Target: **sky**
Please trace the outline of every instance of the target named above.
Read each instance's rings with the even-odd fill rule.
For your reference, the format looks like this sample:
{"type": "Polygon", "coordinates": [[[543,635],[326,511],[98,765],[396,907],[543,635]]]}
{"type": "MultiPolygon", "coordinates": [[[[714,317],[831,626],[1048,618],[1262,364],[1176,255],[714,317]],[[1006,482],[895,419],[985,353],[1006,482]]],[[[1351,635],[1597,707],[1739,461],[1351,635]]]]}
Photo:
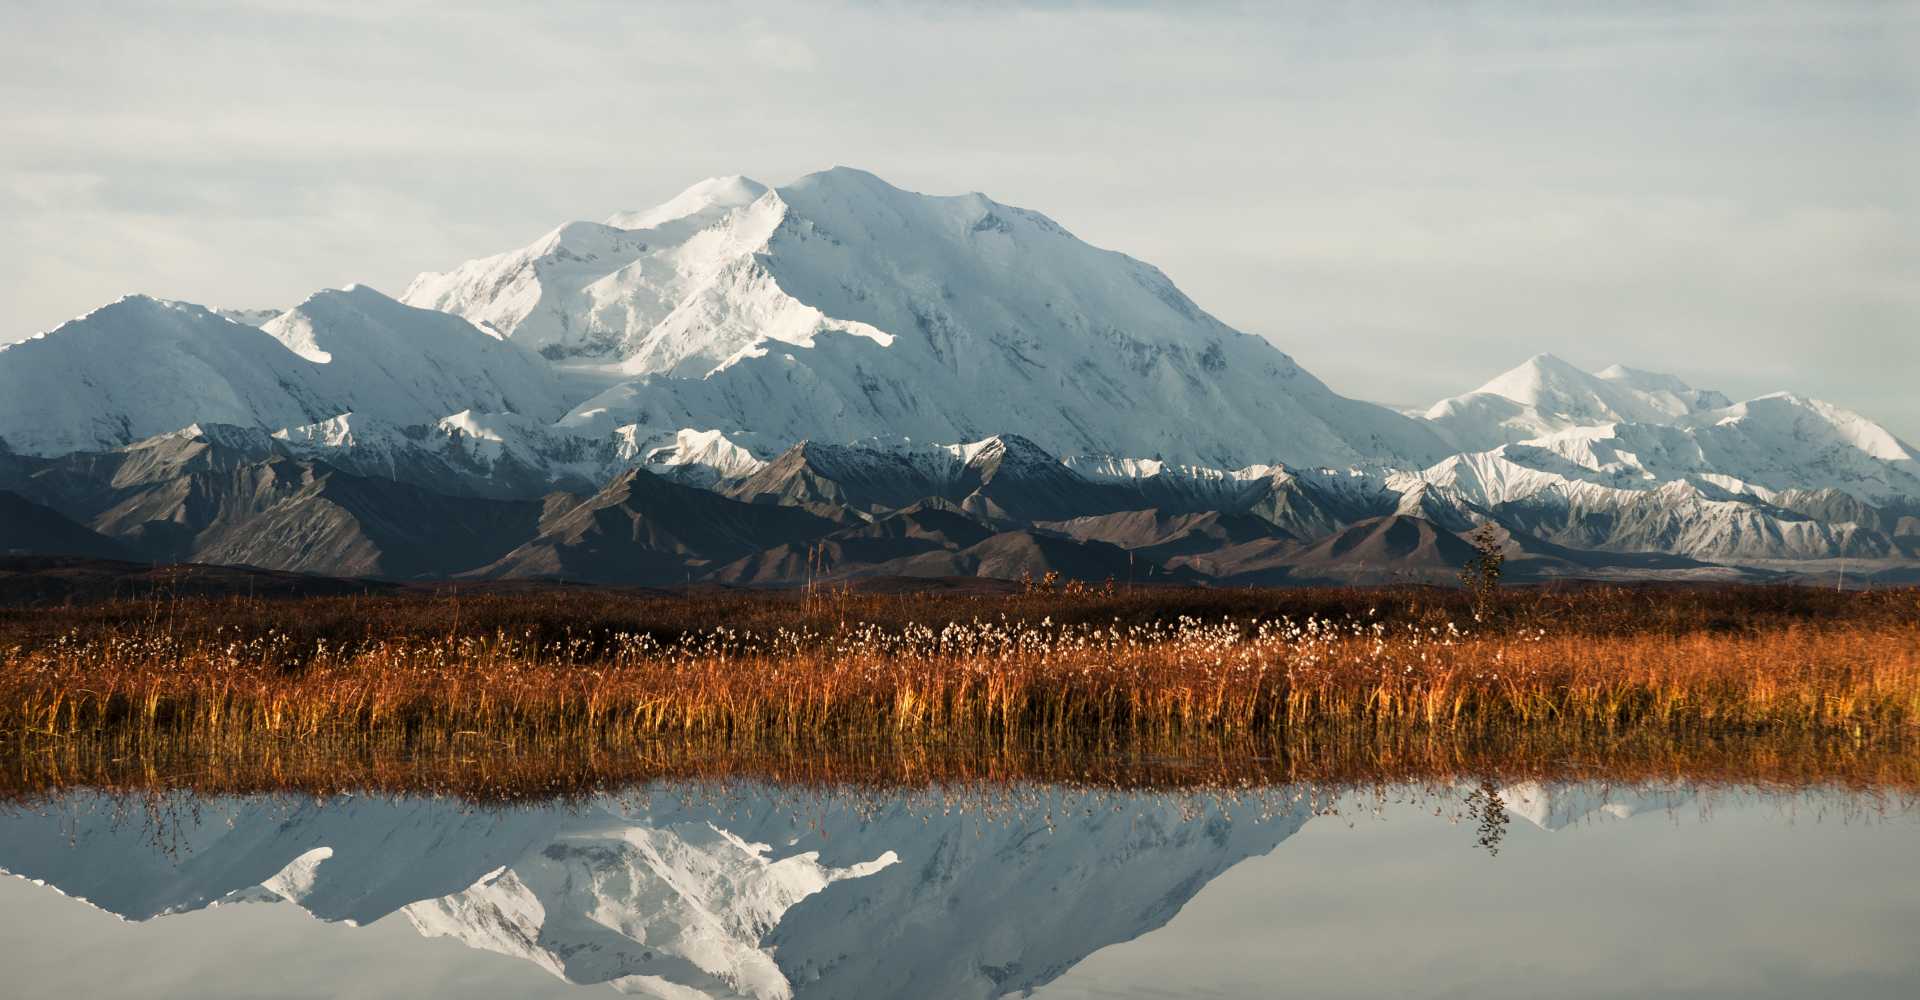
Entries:
{"type": "Polygon", "coordinates": [[[1920,443],[1920,5],[1909,3],[1304,3],[591,3],[431,5],[385,1],[125,4],[8,0],[0,9],[0,343],[23,338],[132,291],[226,307],[288,307],[316,289],[360,282],[397,295],[415,274],[526,244],[561,222],[656,204],[704,176],[741,173],[775,185],[838,163],[869,169],[901,187],[939,194],[975,191],[1048,214],[1087,241],[1153,262],[1220,319],[1274,342],[1342,393],[1408,407],[1461,393],[1542,350],[1594,370],[1616,362],[1674,374],[1738,398],[1786,389],[1855,408],[1920,443]]]}

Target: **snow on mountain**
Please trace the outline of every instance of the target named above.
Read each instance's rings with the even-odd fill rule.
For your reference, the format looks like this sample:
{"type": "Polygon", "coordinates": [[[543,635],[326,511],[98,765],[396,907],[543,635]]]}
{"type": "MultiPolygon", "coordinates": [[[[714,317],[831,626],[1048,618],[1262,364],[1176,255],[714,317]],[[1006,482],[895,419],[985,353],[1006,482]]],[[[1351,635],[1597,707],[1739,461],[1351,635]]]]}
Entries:
{"type": "Polygon", "coordinates": [[[1501,787],[1497,792],[1507,811],[1543,830],[1556,832],[1591,820],[1624,820],[1637,815],[1668,813],[1698,798],[1693,789],[1682,786],[1663,787],[1657,785],[1613,788],[1605,785],[1527,781],[1501,787]]]}
{"type": "Polygon", "coordinates": [[[744,207],[753,203],[767,192],[767,186],[738,174],[711,178],[696,183],[665,203],[646,210],[618,212],[603,221],[610,227],[628,230],[654,229],[673,222],[697,216],[704,218],[714,211],[744,207]]]}
{"type": "Polygon", "coordinates": [[[365,286],[355,285],[342,290],[324,290],[261,327],[290,350],[324,369],[330,381],[339,385],[355,412],[400,424],[429,423],[461,410],[508,412],[551,422],[564,410],[552,371],[536,357],[513,344],[485,334],[458,317],[405,305],[365,286]]]}
{"type": "Polygon", "coordinates": [[[1544,491],[1496,506],[1491,513],[1506,525],[1575,549],[1676,554],[1709,561],[1735,563],[1774,560],[1801,560],[1839,557],[1888,558],[1897,554],[1887,536],[1856,523],[1819,521],[1788,510],[1685,481],[1673,481],[1655,490],[1610,490],[1603,487],[1544,491]]]}
{"type": "Polygon", "coordinates": [[[1437,403],[1427,416],[1462,451],[1419,473],[1392,477],[1402,492],[1427,483],[1456,492],[1454,504],[1563,545],[1619,551],[1659,551],[1705,559],[1733,560],[1900,557],[1893,516],[1920,500],[1920,452],[1858,413],[1782,392],[1734,404],[1715,392],[1692,389],[1677,378],[1616,366],[1594,375],[1542,354],[1469,394],[1437,403]]]}
{"type": "Polygon", "coordinates": [[[683,304],[718,284],[727,286],[731,267],[765,241],[764,229],[777,222],[776,214],[745,212],[767,189],[745,178],[717,178],[697,184],[655,210],[617,214],[604,224],[576,222],[561,226],[526,248],[468,262],[450,272],[421,274],[401,297],[404,302],[461,315],[553,360],[584,358],[604,362],[633,362],[642,371],[683,369],[697,375],[732,350],[695,344],[654,331],[670,321],[683,304]]]}
{"type": "Polygon", "coordinates": [[[1095,794],[1046,788],[1029,790],[1012,822],[931,812],[897,801],[842,834],[823,841],[822,862],[835,865],[888,844],[901,863],[801,902],[768,938],[799,995],[987,997],[1019,995],[1048,983],[1101,947],[1133,939],[1166,924],[1209,882],[1243,859],[1267,854],[1307,824],[1312,808],[1304,801],[1233,800],[1146,793],[1111,799],[1095,794]]]}
{"type": "Polygon", "coordinates": [[[44,455],[111,448],[202,422],[273,428],[312,422],[352,409],[342,385],[318,376],[317,368],[256,327],[236,323],[195,305],[131,295],[27,341],[0,348],[0,443],[13,452],[44,455]]]}
{"type": "Polygon", "coordinates": [[[1522,442],[1567,429],[1622,422],[1669,423],[1730,404],[1719,392],[1694,389],[1673,376],[1639,371],[1616,365],[1598,374],[1590,374],[1550,354],[1538,354],[1472,392],[1438,402],[1424,415],[1451,443],[1461,451],[1482,451],[1507,443],[1522,442]]]}
{"type": "Polygon", "coordinates": [[[615,814],[600,815],[598,823],[561,826],[542,844],[456,893],[408,904],[402,912],[423,936],[453,938],[473,947],[529,961],[573,983],[610,983],[623,992],[660,997],[694,996],[784,998],[794,995],[788,978],[761,940],[796,904],[838,882],[862,879],[899,862],[890,850],[836,869],[820,863],[817,851],[776,853],[769,843],[751,842],[703,817],[665,816],[647,823],[615,814]]]}
{"type": "Polygon", "coordinates": [[[1614,366],[1594,376],[1549,355],[1538,355],[1472,393],[1437,403],[1427,417],[1463,450],[1440,465],[1494,464],[1476,455],[1497,455],[1502,462],[1528,470],[1523,475],[1480,476],[1480,500],[1499,503],[1559,477],[1628,489],[1651,489],[1683,478],[1766,499],[1788,490],[1842,489],[1872,503],[1920,497],[1920,453],[1866,417],[1820,401],[1781,392],[1734,404],[1717,392],[1693,389],[1674,377],[1614,366]]]}
{"type": "Polygon", "coordinates": [[[403,305],[366,287],[323,291],[260,327],[235,322],[196,305],[130,296],[35,338],[0,350],[0,440],[13,452],[48,455],[117,447],[194,424],[223,424],[276,430],[325,420],[350,412],[397,423],[428,423],[463,409],[514,410],[551,421],[563,408],[552,375],[537,359],[453,316],[403,305]]]}
{"type": "Polygon", "coordinates": [[[1384,408],[1340,397],[1263,340],[1234,331],[1198,308],[1156,268],[1083,243],[1046,217],[974,194],[939,198],[903,191],[859,170],[835,168],[746,200],[758,187],[744,181],[704,183],[654,212],[614,217],[638,230],[571,223],[529,247],[416,280],[404,300],[457,313],[555,357],[635,377],[579,405],[566,420],[570,426],[717,429],[768,458],[800,440],[950,443],[1017,431],[1054,453],[1174,458],[1232,467],[1263,461],[1301,464],[1426,464],[1445,451],[1429,428],[1384,408]]]}
{"type": "Polygon", "coordinates": [[[668,438],[640,439],[637,427],[631,425],[619,429],[617,433],[626,446],[623,453],[638,455],[643,465],[657,472],[664,470],[699,470],[706,475],[707,485],[720,480],[742,479],[758,472],[768,464],[717,430],[678,429],[668,438]]]}
{"type": "Polygon", "coordinates": [[[1161,927],[1213,878],[1245,858],[1269,852],[1307,822],[1307,804],[1147,794],[1119,797],[1051,788],[1023,791],[1019,812],[994,817],[956,808],[939,792],[875,802],[743,784],[716,796],[671,789],[551,806],[479,811],[454,800],[342,797],[320,802],[221,798],[180,813],[162,838],[105,796],[73,795],[51,809],[0,812],[0,870],[37,881],[133,921],[233,902],[281,898],[324,920],[365,924],[399,910],[421,932],[527,960],[574,983],[610,983],[625,992],[658,997],[922,996],[993,998],[1043,986],[1096,950],[1161,927]]]}
{"type": "Polygon", "coordinates": [[[623,471],[637,465],[691,484],[707,486],[752,475],[766,464],[717,431],[687,429],[646,435],[633,425],[598,432],[555,426],[517,413],[464,410],[429,424],[400,425],[354,413],[273,433],[283,452],[297,457],[319,459],[361,475],[398,479],[451,495],[531,498],[556,489],[590,494],[623,471]]]}
{"type": "Polygon", "coordinates": [[[937,198],[901,190],[858,170],[836,167],[774,190],[742,177],[710,178],[656,208],[563,225],[527,247],[415,279],[400,303],[362,286],[321,292],[278,316],[130,297],[0,352],[0,451],[35,457],[120,448],[190,426],[273,433],[269,450],[450,494],[529,499],[557,489],[590,494],[635,464],[686,483],[731,490],[803,441],[817,446],[752,488],[767,498],[823,498],[852,483],[868,499],[931,491],[990,520],[1056,520],[1136,509],[1249,512],[1306,541],[1375,517],[1415,514],[1455,531],[1492,517],[1566,544],[1722,558],[1900,557],[1920,506],[1920,453],[1869,419],[1819,401],[1780,393],[1737,404],[1674,377],[1617,366],[1592,374],[1544,353],[1417,418],[1338,395],[1263,340],[1236,332],[1199,308],[1154,267],[1080,241],[1045,216],[973,194],[937,198]]]}
{"type": "Polygon", "coordinates": [[[1567,428],[1479,452],[1452,456],[1428,471],[1430,480],[1459,483],[1480,501],[1492,503],[1513,499],[1554,483],[1580,481],[1621,489],[1653,489],[1670,482],[1690,480],[1769,501],[1788,491],[1843,490],[1869,502],[1884,503],[1920,498],[1920,453],[1865,417],[1823,402],[1781,393],[1657,423],[1605,423],[1567,428]]]}

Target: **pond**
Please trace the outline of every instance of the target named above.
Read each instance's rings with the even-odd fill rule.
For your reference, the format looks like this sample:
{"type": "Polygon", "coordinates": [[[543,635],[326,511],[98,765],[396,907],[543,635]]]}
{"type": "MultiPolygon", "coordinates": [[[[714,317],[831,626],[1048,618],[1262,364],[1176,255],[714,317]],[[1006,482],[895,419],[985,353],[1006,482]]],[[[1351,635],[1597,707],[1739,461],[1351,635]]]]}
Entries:
{"type": "Polygon", "coordinates": [[[1269,997],[1475,996],[1910,997],[1920,994],[1920,811],[1909,796],[1864,788],[1468,781],[1362,787],[1279,785],[1222,791],[1090,789],[1035,781],[903,788],[794,786],[763,780],[701,780],[500,807],[429,794],[219,795],[61,791],[0,808],[0,897],[0,954],[10,995],[27,997],[292,996],[540,997],[630,994],[664,997],[1269,997]]]}

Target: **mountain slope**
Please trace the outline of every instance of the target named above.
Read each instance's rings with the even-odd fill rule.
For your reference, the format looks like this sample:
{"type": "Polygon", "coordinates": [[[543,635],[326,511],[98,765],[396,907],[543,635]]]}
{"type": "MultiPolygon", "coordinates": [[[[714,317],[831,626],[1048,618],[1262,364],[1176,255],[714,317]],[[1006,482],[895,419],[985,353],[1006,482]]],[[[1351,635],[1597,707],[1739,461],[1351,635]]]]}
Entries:
{"type": "Polygon", "coordinates": [[[132,557],[131,551],[120,543],[72,521],[51,508],[35,503],[17,493],[0,489],[0,555],[70,555],[101,559],[125,560],[132,557]]]}
{"type": "MultiPolygon", "coordinates": [[[[59,510],[121,546],[121,554],[152,560],[237,565],[345,577],[440,577],[493,560],[535,533],[541,503],[447,496],[388,478],[356,475],[324,463],[290,458],[261,430],[214,425],[157,436],[125,449],[37,461],[11,472],[0,466],[0,484],[59,510]]],[[[55,551],[71,555],[94,554],[82,539],[55,551]]]]}
{"type": "Polygon", "coordinates": [[[1626,422],[1665,424],[1731,405],[1719,392],[1694,389],[1672,376],[1639,371],[1617,365],[1592,375],[1550,354],[1539,354],[1472,392],[1437,402],[1424,416],[1457,450],[1479,451],[1575,428],[1626,422]]]}
{"type": "Polygon", "coordinates": [[[1458,537],[1422,517],[1395,515],[1357,523],[1291,556],[1287,562],[1296,576],[1331,581],[1355,577],[1367,571],[1397,573],[1428,581],[1450,582],[1459,568],[1475,556],[1474,548],[1458,537]]]}
{"type": "Polygon", "coordinates": [[[111,448],[203,421],[272,428],[321,420],[352,408],[335,385],[314,379],[314,366],[259,329],[235,323],[194,305],[131,295],[30,340],[0,349],[0,442],[15,452],[42,455],[111,448]]]}
{"type": "MultiPolygon", "coordinates": [[[[676,305],[714,280],[715,273],[740,252],[740,236],[731,230],[708,230],[765,194],[765,187],[744,178],[715,178],[697,184],[663,205],[649,211],[618,213],[603,224],[576,222],[561,226],[525,248],[467,262],[451,272],[420,274],[401,297],[407,303],[460,315],[552,360],[583,357],[602,360],[659,356],[642,345],[645,338],[674,312],[676,305]]],[[[660,363],[657,370],[672,370],[681,357],[660,363]]]]}
{"type": "Polygon", "coordinates": [[[551,373],[517,347],[492,338],[455,317],[402,305],[368,288],[322,292],[262,327],[239,324],[195,305],[130,296],[23,343],[0,349],[0,445],[17,453],[45,455],[114,448],[197,424],[223,424],[274,430],[314,423],[349,412],[401,424],[430,422],[465,409],[518,410],[547,421],[563,409],[551,373]]]}
{"type": "Polygon", "coordinates": [[[1082,541],[1103,541],[1155,559],[1206,552],[1256,541],[1293,542],[1293,536],[1264,519],[1251,514],[1231,514],[1214,511],[1175,515],[1153,508],[1102,515],[1091,515],[1042,525],[1082,541]]]}
{"type": "Polygon", "coordinates": [[[864,172],[836,167],[738,203],[755,189],[744,181],[682,196],[675,211],[620,220],[653,227],[629,231],[583,223],[563,227],[530,247],[416,281],[405,301],[455,312],[556,357],[638,377],[577,406],[567,421],[575,426],[718,429],[770,456],[801,440],[959,442],[1014,428],[1054,453],[1181,457],[1230,467],[1275,460],[1301,464],[1430,463],[1444,448],[1426,426],[1378,406],[1341,398],[1263,340],[1236,332],[1198,308],[1159,271],[1126,256],[1086,245],[1044,216],[978,196],[933,197],[902,191],[864,172]]]}
{"type": "MultiPolygon", "coordinates": [[[[711,178],[656,208],[561,226],[527,247],[417,278],[401,304],[361,285],[320,292],[277,316],[130,297],[0,353],[0,486],[161,559],[203,555],[275,565],[448,575],[479,565],[433,542],[440,497],[545,505],[547,495],[635,491],[632,467],[707,493],[641,489],[587,510],[552,538],[517,537],[510,574],[565,575],[571,559],[602,579],[682,580],[727,569],[755,582],[778,582],[825,551],[842,565],[972,573],[1060,565],[1091,572],[1114,563],[1109,541],[1154,565],[1229,577],[1286,569],[1317,543],[1374,518],[1413,517],[1455,534],[1487,521],[1559,550],[1759,563],[1845,558],[1901,562],[1920,550],[1920,452],[1860,414],[1784,392],[1739,403],[1665,375],[1616,366],[1594,374],[1542,354],[1415,419],[1337,395],[1263,340],[1226,328],[1146,263],[1083,243],[1047,217],[975,194],[934,198],[836,167],[774,190],[741,177],[711,178]],[[951,504],[994,534],[959,546],[912,535],[822,537],[931,502],[951,504]],[[742,515],[709,502],[714,496],[789,512],[742,515]],[[402,549],[447,561],[406,562],[402,549]]],[[[490,540],[471,549],[492,564],[503,552],[490,540]]]]}
{"type": "MultiPolygon", "coordinates": [[[[818,539],[788,543],[763,550],[713,570],[706,579],[735,585],[782,585],[880,575],[911,575],[908,564],[918,557],[931,554],[953,555],[982,543],[997,533],[991,528],[943,500],[934,499],[914,504],[867,522],[836,530],[818,539]]],[[[917,575],[926,576],[972,575],[945,560],[917,575]]]]}
{"type": "Polygon", "coordinates": [[[587,500],[552,510],[540,522],[538,535],[474,574],[483,577],[550,578],[624,584],[682,583],[714,563],[731,561],[762,549],[819,537],[834,529],[835,523],[795,507],[738,502],[704,490],[677,484],[639,468],[628,470],[587,500]]]}
{"type": "Polygon", "coordinates": [[[536,502],[448,498],[393,481],[353,476],[319,463],[272,459],[192,472],[129,490],[95,521],[96,526],[155,559],[249,566],[334,576],[403,578],[444,575],[494,559],[532,533],[540,510],[536,502]]]}
{"type": "Polygon", "coordinates": [[[901,456],[885,452],[804,441],[793,446],[762,469],[722,490],[725,494],[739,500],[756,503],[780,503],[803,506],[847,506],[870,511],[906,507],[922,499],[944,494],[943,485],[918,465],[901,456]]]}
{"type": "Polygon", "coordinates": [[[491,337],[453,315],[406,306],[363,285],[318,292],[296,307],[262,325],[262,329],[307,361],[324,366],[329,380],[339,386],[352,411],[398,424],[426,424],[463,410],[516,413],[548,423],[564,412],[558,385],[550,369],[535,356],[516,345],[491,337]]]}

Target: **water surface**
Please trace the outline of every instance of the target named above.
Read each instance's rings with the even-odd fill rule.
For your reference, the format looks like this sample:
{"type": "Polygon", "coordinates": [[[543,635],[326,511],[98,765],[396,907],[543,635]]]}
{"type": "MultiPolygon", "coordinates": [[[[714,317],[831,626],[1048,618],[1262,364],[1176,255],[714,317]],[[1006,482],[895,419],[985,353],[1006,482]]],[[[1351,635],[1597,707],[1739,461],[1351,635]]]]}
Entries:
{"type": "Polygon", "coordinates": [[[1084,791],[1045,784],[857,792],[706,781],[502,809],[432,796],[111,796],[79,790],[1,812],[0,893],[0,953],[11,996],[545,996],[953,997],[1381,996],[1920,996],[1920,814],[1904,799],[1862,791],[1485,783],[1347,791],[1285,786],[1237,793],[1084,791]]]}

